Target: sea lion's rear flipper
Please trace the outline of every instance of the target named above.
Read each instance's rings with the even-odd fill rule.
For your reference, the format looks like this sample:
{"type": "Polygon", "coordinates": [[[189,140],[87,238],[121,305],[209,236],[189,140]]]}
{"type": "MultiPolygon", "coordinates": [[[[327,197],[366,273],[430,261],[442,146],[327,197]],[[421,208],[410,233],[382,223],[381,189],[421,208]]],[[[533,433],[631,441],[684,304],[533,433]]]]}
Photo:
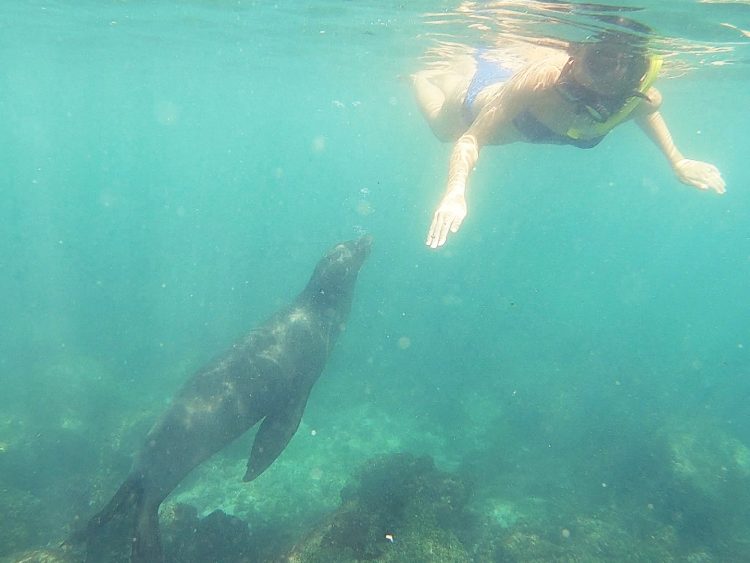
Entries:
{"type": "Polygon", "coordinates": [[[119,552],[131,547],[132,551],[131,559],[132,563],[157,563],[163,560],[159,538],[158,517],[158,507],[149,507],[145,501],[141,476],[132,474],[121,486],[103,510],[90,519],[85,529],[75,532],[67,542],[73,545],[86,543],[86,563],[114,560],[119,552]]]}
{"type": "Polygon", "coordinates": [[[159,563],[163,561],[163,555],[160,538],[158,515],[158,505],[154,506],[141,505],[138,508],[135,525],[135,532],[132,542],[131,563],[159,563]]]}
{"type": "Polygon", "coordinates": [[[267,415],[263,421],[256,435],[248,462],[248,468],[243,480],[247,482],[253,480],[269,467],[285,448],[298,428],[308,397],[309,391],[302,397],[289,403],[286,408],[267,415]]]}

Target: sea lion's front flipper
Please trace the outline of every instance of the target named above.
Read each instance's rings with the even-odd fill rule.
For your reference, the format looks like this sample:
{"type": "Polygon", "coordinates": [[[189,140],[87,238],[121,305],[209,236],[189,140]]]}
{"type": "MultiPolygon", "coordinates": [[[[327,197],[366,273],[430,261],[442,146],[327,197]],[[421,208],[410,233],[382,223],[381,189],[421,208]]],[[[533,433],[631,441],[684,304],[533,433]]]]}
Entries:
{"type": "Polygon", "coordinates": [[[248,462],[248,468],[243,480],[251,481],[257,477],[270,466],[285,448],[299,426],[308,396],[309,390],[304,396],[290,402],[287,407],[266,416],[261,425],[256,435],[248,462]]]}

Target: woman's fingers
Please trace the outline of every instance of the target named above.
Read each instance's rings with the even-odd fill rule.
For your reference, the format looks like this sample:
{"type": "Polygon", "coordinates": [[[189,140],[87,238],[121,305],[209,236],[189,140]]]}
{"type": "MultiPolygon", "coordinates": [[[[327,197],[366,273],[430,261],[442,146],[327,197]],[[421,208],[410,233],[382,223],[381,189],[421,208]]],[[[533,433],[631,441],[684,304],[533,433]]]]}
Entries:
{"type": "Polygon", "coordinates": [[[444,245],[450,232],[455,233],[460,229],[463,220],[466,216],[466,203],[463,194],[451,194],[444,198],[434,215],[428,234],[426,244],[434,249],[444,245]]]}
{"type": "Polygon", "coordinates": [[[456,221],[452,215],[445,213],[439,212],[436,213],[430,228],[427,239],[426,244],[434,249],[444,245],[447,239],[448,233],[449,231],[456,232],[460,226],[460,221],[456,221]]]}

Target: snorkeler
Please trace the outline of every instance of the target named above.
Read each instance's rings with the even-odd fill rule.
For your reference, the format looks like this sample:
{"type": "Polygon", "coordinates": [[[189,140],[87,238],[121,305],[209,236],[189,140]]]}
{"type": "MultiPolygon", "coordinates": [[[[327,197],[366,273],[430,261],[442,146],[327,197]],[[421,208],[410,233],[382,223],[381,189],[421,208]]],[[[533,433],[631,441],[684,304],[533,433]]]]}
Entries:
{"type": "Polygon", "coordinates": [[[481,147],[519,142],[569,145],[581,148],[593,148],[615,127],[629,120],[635,121],[666,157],[679,181],[702,190],[712,190],[720,194],[725,193],[725,183],[718,169],[711,164],[685,158],[677,148],[659,110],[662,100],[661,94],[652,86],[659,73],[662,58],[649,54],[643,43],[634,42],[624,34],[603,34],[594,41],[568,44],[566,49],[535,48],[534,58],[518,70],[507,68],[486,50],[476,50],[473,56],[465,56],[452,61],[448,68],[432,68],[421,71],[412,76],[418,103],[434,134],[442,141],[455,143],[451,156],[446,189],[433,217],[425,243],[433,249],[443,246],[449,233],[458,231],[467,214],[466,194],[467,180],[477,161],[481,147]]]}

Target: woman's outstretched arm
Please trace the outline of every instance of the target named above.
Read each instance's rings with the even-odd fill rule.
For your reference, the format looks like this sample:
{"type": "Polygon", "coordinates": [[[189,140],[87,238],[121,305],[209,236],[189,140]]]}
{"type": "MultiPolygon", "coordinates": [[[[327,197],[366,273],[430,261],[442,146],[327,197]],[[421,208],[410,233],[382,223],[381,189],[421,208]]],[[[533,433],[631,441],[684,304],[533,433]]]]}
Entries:
{"type": "Polygon", "coordinates": [[[658,110],[661,104],[661,95],[656,89],[651,88],[648,93],[649,101],[644,112],[635,118],[636,122],[645,133],[659,148],[669,162],[676,176],[683,183],[704,190],[713,190],[720,194],[726,193],[725,182],[716,166],[712,164],[685,158],[676,146],[664,118],[658,110]]]}

